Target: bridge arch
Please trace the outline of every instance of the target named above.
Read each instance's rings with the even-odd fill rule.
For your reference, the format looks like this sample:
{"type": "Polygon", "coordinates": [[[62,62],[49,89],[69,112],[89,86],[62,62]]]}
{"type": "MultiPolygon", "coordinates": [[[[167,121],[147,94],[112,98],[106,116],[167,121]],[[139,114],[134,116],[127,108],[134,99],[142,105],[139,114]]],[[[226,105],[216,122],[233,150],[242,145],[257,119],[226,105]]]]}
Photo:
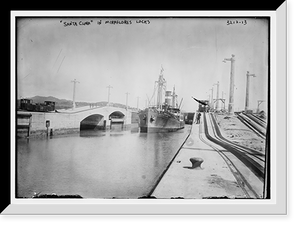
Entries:
{"type": "Polygon", "coordinates": [[[101,128],[105,129],[106,122],[104,120],[104,116],[100,114],[92,114],[86,117],[81,121],[80,122],[80,131],[84,130],[88,130],[101,129],[101,128]]]}
{"type": "Polygon", "coordinates": [[[110,121],[112,119],[122,119],[126,116],[125,115],[123,112],[119,111],[114,111],[110,113],[109,117],[110,121]]]}

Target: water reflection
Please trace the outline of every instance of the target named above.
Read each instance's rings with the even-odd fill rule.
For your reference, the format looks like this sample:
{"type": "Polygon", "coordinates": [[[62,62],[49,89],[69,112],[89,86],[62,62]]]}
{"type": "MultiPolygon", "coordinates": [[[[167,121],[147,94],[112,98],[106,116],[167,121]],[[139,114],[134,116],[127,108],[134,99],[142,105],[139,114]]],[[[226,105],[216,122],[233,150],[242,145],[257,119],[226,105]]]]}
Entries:
{"type": "Polygon", "coordinates": [[[122,132],[112,132],[111,131],[110,136],[122,136],[125,134],[122,132]]]}
{"type": "Polygon", "coordinates": [[[99,137],[104,136],[106,135],[106,131],[102,130],[83,130],[85,131],[80,131],[80,132],[79,136],[82,137],[99,137]]]}
{"type": "Polygon", "coordinates": [[[138,133],[139,131],[139,127],[132,127],[130,131],[132,132],[130,133],[138,133]]]}
{"type": "MultiPolygon", "coordinates": [[[[108,134],[111,136],[121,136],[130,132],[130,133],[134,134],[135,133],[139,133],[139,129],[138,125],[127,126],[127,127],[120,125],[111,125],[113,126],[109,129],[105,130],[100,129],[102,130],[81,130],[79,134],[81,138],[82,137],[96,137],[107,136],[108,134]]],[[[145,134],[146,137],[147,133],[145,133],[145,134]]],[[[52,137],[53,136],[49,137],[52,138],[52,137]]],[[[143,134],[144,134],[144,133],[140,133],[143,134]]]]}
{"type": "Polygon", "coordinates": [[[147,195],[163,171],[172,159],[188,134],[189,128],[176,132],[168,133],[139,133],[135,127],[129,128],[127,126],[126,130],[114,129],[103,131],[83,131],[79,134],[75,134],[61,137],[57,136],[47,140],[41,139],[19,140],[17,142],[17,197],[28,197],[32,196],[34,192],[64,194],[78,194],[86,198],[136,198],[147,195]]]}

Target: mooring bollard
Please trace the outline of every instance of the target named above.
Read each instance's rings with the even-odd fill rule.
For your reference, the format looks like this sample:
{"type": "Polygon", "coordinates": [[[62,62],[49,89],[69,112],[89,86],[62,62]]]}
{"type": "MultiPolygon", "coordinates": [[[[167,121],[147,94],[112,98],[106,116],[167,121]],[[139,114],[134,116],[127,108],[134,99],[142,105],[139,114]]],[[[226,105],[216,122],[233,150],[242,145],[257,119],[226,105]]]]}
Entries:
{"type": "Polygon", "coordinates": [[[202,169],[201,164],[202,164],[204,160],[202,158],[198,157],[192,157],[194,158],[190,158],[190,160],[192,164],[192,169],[202,169]]]}

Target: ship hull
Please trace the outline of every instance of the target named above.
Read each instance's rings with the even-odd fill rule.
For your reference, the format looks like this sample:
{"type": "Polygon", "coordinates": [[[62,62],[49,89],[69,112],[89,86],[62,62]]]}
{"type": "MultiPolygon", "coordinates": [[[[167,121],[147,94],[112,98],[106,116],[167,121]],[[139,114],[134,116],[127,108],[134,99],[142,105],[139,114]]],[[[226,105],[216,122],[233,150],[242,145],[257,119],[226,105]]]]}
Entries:
{"type": "Polygon", "coordinates": [[[145,109],[139,113],[139,122],[140,132],[145,132],[149,133],[154,132],[170,132],[179,130],[184,128],[184,120],[178,117],[169,112],[160,112],[155,109],[145,109]]]}

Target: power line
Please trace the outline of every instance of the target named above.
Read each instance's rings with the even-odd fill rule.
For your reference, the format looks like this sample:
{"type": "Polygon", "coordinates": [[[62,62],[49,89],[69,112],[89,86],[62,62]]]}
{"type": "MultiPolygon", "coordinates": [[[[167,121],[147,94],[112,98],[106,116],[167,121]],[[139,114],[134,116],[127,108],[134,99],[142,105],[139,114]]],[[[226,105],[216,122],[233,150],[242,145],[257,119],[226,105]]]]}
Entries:
{"type": "Polygon", "coordinates": [[[65,58],[65,55],[62,60],[56,73],[57,74],[65,58]]]}

